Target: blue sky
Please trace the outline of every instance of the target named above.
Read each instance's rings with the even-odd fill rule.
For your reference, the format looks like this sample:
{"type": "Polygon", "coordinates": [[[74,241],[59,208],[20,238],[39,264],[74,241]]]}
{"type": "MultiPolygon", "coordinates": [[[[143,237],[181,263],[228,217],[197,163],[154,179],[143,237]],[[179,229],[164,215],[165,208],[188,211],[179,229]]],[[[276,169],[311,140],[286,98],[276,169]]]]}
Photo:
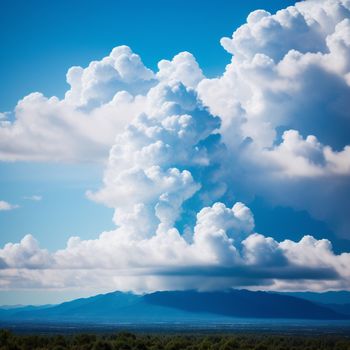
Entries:
{"type": "Polygon", "coordinates": [[[328,6],[325,0],[304,2],[267,0],[233,1],[70,1],[50,2],[41,0],[25,1],[2,2],[0,14],[1,75],[0,106],[0,277],[4,281],[0,291],[2,303],[15,303],[14,296],[25,303],[48,292],[45,303],[117,289],[139,292],[168,289],[244,287],[271,290],[334,290],[350,288],[350,276],[344,267],[350,259],[349,209],[350,201],[350,124],[348,119],[350,62],[350,9],[345,0],[334,0],[334,7],[328,6]],[[224,277],[211,272],[228,268],[232,275],[224,277]]]}
{"type": "Polygon", "coordinates": [[[65,77],[68,68],[74,65],[86,66],[90,61],[103,57],[114,47],[120,45],[128,45],[141,56],[146,66],[154,68],[160,59],[173,57],[177,53],[187,50],[194,54],[204,71],[209,75],[215,75],[222,72],[231,57],[220,46],[219,41],[222,36],[229,36],[240,25],[244,23],[248,14],[253,10],[263,8],[272,12],[295,3],[295,1],[252,0],[238,3],[231,1],[186,1],[166,2],[158,0],[146,1],[103,1],[89,0],[47,2],[42,0],[28,1],[4,1],[1,10],[1,61],[0,74],[4,88],[0,91],[0,107],[2,111],[11,110],[20,98],[34,91],[44,92],[48,96],[56,95],[61,97],[68,87],[65,77]]]}

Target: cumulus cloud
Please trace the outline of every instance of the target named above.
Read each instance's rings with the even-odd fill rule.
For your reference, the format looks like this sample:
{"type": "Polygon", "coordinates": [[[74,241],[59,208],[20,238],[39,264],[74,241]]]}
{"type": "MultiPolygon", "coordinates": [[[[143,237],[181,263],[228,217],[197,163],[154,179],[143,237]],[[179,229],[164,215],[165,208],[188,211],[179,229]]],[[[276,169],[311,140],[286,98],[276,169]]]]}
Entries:
{"type": "Polygon", "coordinates": [[[157,76],[160,81],[173,82],[171,81],[179,82],[183,83],[186,87],[195,88],[198,84],[204,77],[203,73],[197,62],[192,54],[188,52],[182,52],[174,57],[172,61],[165,60],[161,60],[158,64],[159,72],[158,70],[157,76]]]}
{"type": "Polygon", "coordinates": [[[180,53],[171,60],[160,60],[157,73],[144,66],[139,56],[124,46],[113,49],[109,56],[91,63],[87,68],[73,67],[66,74],[70,89],[62,100],[37,93],[27,96],[16,105],[14,123],[2,115],[0,129],[0,157],[4,160],[53,160],[88,161],[108,158],[101,188],[86,193],[90,199],[113,208],[116,230],[101,233],[95,240],[70,237],[65,248],[52,253],[40,248],[33,236],[27,236],[19,243],[10,243],[0,250],[1,281],[3,288],[13,288],[24,285],[46,288],[61,288],[98,285],[102,288],[141,291],[165,289],[248,287],[254,289],[305,290],[350,289],[350,253],[334,254],[330,240],[317,240],[308,234],[298,242],[287,240],[280,242],[255,230],[253,212],[243,203],[259,195],[274,204],[307,210],[311,215],[328,223],[340,236],[349,237],[350,177],[349,112],[350,88],[350,5],[348,0],[307,0],[273,14],[260,10],[250,13],[246,23],[235,31],[231,38],[223,38],[220,43],[233,57],[222,76],[207,80],[193,56],[187,52],[180,53]]]}
{"type": "Polygon", "coordinates": [[[265,289],[275,289],[282,285],[287,289],[293,289],[296,280],[300,288],[307,289],[310,282],[314,283],[318,290],[333,288],[349,288],[349,274],[346,267],[350,260],[350,253],[335,255],[332,250],[331,243],[326,240],[317,240],[310,236],[305,236],[299,243],[288,240],[281,242],[254,232],[254,219],[249,209],[243,203],[237,203],[230,209],[221,203],[216,203],[212,206],[204,208],[198,213],[194,230],[193,242],[189,242],[174,228],[159,231],[151,237],[140,239],[121,227],[114,231],[102,233],[96,240],[82,240],[77,237],[70,238],[65,249],[50,253],[39,247],[35,239],[29,235],[25,236],[20,243],[6,245],[0,250],[2,286],[6,288],[16,288],[26,283],[35,288],[72,288],[82,285],[86,288],[92,288],[97,284],[106,290],[110,289],[133,290],[139,292],[170,288],[184,289],[189,288],[210,289],[235,287],[246,287],[257,288],[263,285],[265,289]]]}
{"type": "Polygon", "coordinates": [[[190,53],[184,52],[177,55],[171,61],[163,60],[159,62],[159,70],[157,74],[143,65],[141,58],[126,46],[120,46],[113,49],[109,55],[98,61],[93,61],[85,68],[75,66],[70,68],[67,73],[67,83],[71,86],[62,100],[55,97],[49,98],[38,92],[32,93],[20,100],[14,110],[14,121],[10,121],[7,113],[2,113],[0,120],[0,160],[5,161],[23,160],[30,161],[50,161],[87,162],[104,161],[108,155],[108,151],[113,144],[116,135],[122,132],[129,122],[147,109],[144,97],[151,88],[162,82],[172,84],[180,82],[187,88],[194,88],[204,76],[195,59],[190,53]]]}
{"type": "Polygon", "coordinates": [[[7,114],[3,114],[4,119],[0,121],[0,159],[4,161],[24,160],[29,161],[46,161],[91,162],[105,160],[116,134],[121,131],[132,118],[143,110],[143,100],[142,96],[149,88],[155,84],[155,76],[153,72],[144,66],[139,56],[135,54],[126,46],[113,48],[111,54],[99,61],[93,61],[87,68],[73,67],[67,72],[67,81],[70,87],[62,101],[56,97],[48,98],[38,92],[30,94],[18,102],[14,112],[14,121],[8,120],[7,114]]]}
{"type": "Polygon", "coordinates": [[[38,243],[32,235],[27,235],[18,243],[7,243],[4,248],[0,250],[0,258],[6,263],[6,267],[25,268],[38,268],[40,269],[49,266],[50,256],[47,250],[40,249],[38,243]]]}
{"type": "Polygon", "coordinates": [[[232,38],[223,38],[221,42],[224,48],[234,56],[222,76],[214,79],[203,79],[198,86],[199,95],[204,104],[208,106],[211,112],[221,118],[222,124],[220,132],[230,152],[231,174],[236,177],[232,183],[236,185],[241,196],[247,200],[253,196],[261,196],[274,205],[283,205],[310,212],[316,219],[324,221],[340,236],[349,238],[349,219],[344,209],[349,207],[348,194],[350,190],[349,148],[350,121],[348,112],[350,106],[349,69],[350,7],[348,1],[303,1],[274,14],[259,10],[249,15],[247,22],[233,33],[232,38]]]}
{"type": "Polygon", "coordinates": [[[219,119],[214,117],[201,107],[193,90],[184,86],[180,81],[167,84],[161,83],[150,90],[146,97],[147,110],[127,126],[124,132],[118,135],[110,152],[109,161],[104,178],[104,187],[96,193],[88,192],[88,196],[92,199],[105,204],[116,209],[114,218],[117,225],[126,226],[130,229],[140,233],[145,230],[150,234],[154,233],[159,222],[168,227],[172,227],[179,218],[184,202],[191,198],[191,202],[200,201],[199,197],[213,197],[224,186],[219,180],[219,165],[217,165],[217,150],[220,146],[219,138],[212,134],[220,127],[219,119]],[[216,181],[204,178],[207,168],[212,168],[213,174],[217,173],[216,181]],[[141,228],[139,224],[140,219],[143,223],[141,228]]]}
{"type": "Polygon", "coordinates": [[[300,2],[273,15],[260,10],[249,15],[247,23],[234,32],[232,38],[223,38],[221,42],[224,48],[233,55],[232,61],[221,78],[202,81],[199,87],[200,94],[206,104],[228,124],[234,119],[241,119],[241,138],[249,137],[265,146],[271,146],[278,127],[298,129],[303,134],[316,134],[322,142],[326,142],[335,147],[343,147],[348,143],[349,125],[347,110],[349,98],[348,74],[349,70],[349,4],[345,1],[324,1],[300,2]],[[262,127],[261,132],[255,127],[262,127]]]}
{"type": "Polygon", "coordinates": [[[133,95],[145,93],[155,82],[154,72],[144,66],[139,56],[131,51],[130,47],[124,46],[120,46],[113,49],[109,55],[101,60],[91,62],[88,67],[84,69],[77,66],[70,68],[67,73],[67,83],[71,86],[70,90],[66,93],[65,99],[70,104],[81,107],[90,108],[95,105],[101,105],[111,100],[118,91],[127,91],[133,95]]]}
{"type": "Polygon", "coordinates": [[[6,201],[0,200],[0,211],[7,211],[15,209],[19,207],[18,205],[14,205],[9,203],[6,201]]]}

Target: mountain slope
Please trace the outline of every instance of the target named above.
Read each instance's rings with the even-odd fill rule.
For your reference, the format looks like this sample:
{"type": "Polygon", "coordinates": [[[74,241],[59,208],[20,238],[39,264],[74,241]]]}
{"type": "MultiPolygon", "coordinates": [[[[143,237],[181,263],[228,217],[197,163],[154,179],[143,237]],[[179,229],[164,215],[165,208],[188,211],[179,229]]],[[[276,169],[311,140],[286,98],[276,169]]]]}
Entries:
{"type": "Polygon", "coordinates": [[[119,314],[119,310],[130,305],[137,303],[141,297],[131,293],[112,292],[114,293],[102,294],[87,298],[82,298],[56,305],[52,307],[34,311],[28,310],[21,310],[18,312],[13,314],[13,319],[23,319],[34,320],[38,319],[54,320],[58,319],[63,320],[77,320],[81,319],[104,318],[104,319],[113,318],[119,314]]]}
{"type": "Polygon", "coordinates": [[[144,298],[150,304],[166,306],[191,312],[207,312],[221,315],[234,317],[267,318],[290,318],[313,319],[340,319],[345,317],[341,314],[327,308],[299,298],[264,292],[253,292],[245,290],[234,290],[227,292],[213,292],[199,293],[194,291],[180,292],[159,292],[143,296],[144,298]]]}
{"type": "Polygon", "coordinates": [[[350,304],[350,292],[348,291],[330,291],[326,292],[278,292],[278,294],[285,295],[293,296],[299,298],[311,301],[316,303],[329,304],[350,304]]]}
{"type": "Polygon", "coordinates": [[[6,310],[1,310],[0,319],[8,321],[21,321],[40,322],[44,321],[67,322],[92,322],[96,323],[109,322],[131,322],[135,323],[160,322],[167,322],[195,320],[199,321],[228,320],[232,318],[269,318],[310,319],[345,319],[350,318],[341,313],[303,299],[290,296],[264,292],[253,292],[245,290],[233,290],[225,292],[205,292],[189,291],[157,292],[141,296],[128,293],[115,292],[88,298],[80,299],[41,309],[12,309],[10,313],[6,310]]]}
{"type": "Polygon", "coordinates": [[[346,303],[348,304],[319,304],[338,313],[340,313],[346,315],[350,317],[350,303],[346,303]]]}
{"type": "Polygon", "coordinates": [[[310,301],[321,306],[325,307],[334,311],[345,315],[350,316],[350,292],[346,291],[329,291],[324,293],[316,292],[289,292],[279,293],[277,294],[292,296],[302,299],[310,301]]]}

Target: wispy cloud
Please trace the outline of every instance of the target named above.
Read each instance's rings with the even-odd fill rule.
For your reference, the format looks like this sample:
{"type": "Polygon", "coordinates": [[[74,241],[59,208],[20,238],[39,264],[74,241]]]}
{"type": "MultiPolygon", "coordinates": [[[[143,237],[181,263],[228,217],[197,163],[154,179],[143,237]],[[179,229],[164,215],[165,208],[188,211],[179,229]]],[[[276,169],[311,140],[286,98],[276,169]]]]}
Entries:
{"type": "Polygon", "coordinates": [[[40,195],[33,195],[29,196],[23,196],[23,199],[27,200],[36,201],[40,201],[44,198],[40,195]]]}
{"type": "Polygon", "coordinates": [[[9,211],[14,209],[19,208],[19,205],[15,205],[11,204],[8,202],[1,200],[0,201],[0,211],[9,211]]]}

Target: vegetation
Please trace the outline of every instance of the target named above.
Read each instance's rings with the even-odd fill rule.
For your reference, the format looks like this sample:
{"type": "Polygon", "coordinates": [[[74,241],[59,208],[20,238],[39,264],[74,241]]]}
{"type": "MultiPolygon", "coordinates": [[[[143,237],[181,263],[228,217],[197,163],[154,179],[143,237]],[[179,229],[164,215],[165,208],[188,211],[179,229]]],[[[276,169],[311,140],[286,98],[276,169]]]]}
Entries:
{"type": "Polygon", "coordinates": [[[63,350],[67,349],[76,350],[166,350],[270,350],[324,350],[328,349],[341,350],[350,350],[350,338],[345,337],[327,336],[318,337],[314,336],[295,336],[273,335],[240,335],[154,335],[134,334],[126,332],[106,335],[87,334],[65,335],[16,335],[6,330],[0,330],[0,350],[27,350],[42,349],[63,350]]]}

